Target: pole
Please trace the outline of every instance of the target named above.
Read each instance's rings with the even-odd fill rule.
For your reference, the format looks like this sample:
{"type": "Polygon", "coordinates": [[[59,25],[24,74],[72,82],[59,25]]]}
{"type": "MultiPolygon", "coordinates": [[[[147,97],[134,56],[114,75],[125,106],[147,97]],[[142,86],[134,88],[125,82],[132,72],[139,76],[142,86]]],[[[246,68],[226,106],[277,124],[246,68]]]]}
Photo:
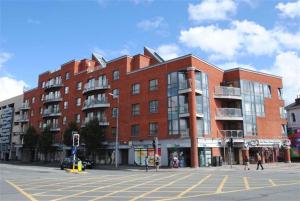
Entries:
{"type": "Polygon", "coordinates": [[[116,131],[115,146],[115,167],[118,168],[118,141],[119,127],[118,129],[119,125],[118,126],[119,122],[119,109],[120,111],[119,104],[119,94],[117,97],[117,108],[118,106],[117,115],[116,127],[116,131]]]}
{"type": "Polygon", "coordinates": [[[223,162],[224,160],[224,164],[225,166],[226,158],[225,146],[226,144],[226,138],[224,138],[223,152],[224,157],[223,162]]]}
{"type": "Polygon", "coordinates": [[[232,150],[231,145],[229,151],[230,149],[230,166],[232,169],[232,150]]]}

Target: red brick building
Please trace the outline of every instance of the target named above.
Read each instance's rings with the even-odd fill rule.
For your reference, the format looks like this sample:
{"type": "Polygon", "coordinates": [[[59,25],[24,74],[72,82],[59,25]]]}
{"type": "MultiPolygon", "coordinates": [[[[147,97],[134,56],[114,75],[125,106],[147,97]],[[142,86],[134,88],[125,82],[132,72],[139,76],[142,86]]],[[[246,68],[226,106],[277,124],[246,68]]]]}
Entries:
{"type": "Polygon", "coordinates": [[[165,61],[154,51],[145,47],[144,53],[133,56],[124,56],[108,61],[94,53],[91,59],[73,60],[61,65],[57,71],[43,73],[39,76],[38,87],[24,93],[24,102],[29,105],[23,109],[23,115],[29,120],[22,123],[24,127],[30,124],[40,130],[49,124],[55,138],[55,145],[61,144],[62,134],[67,127],[69,122],[74,121],[80,127],[93,118],[98,118],[101,126],[105,127],[108,147],[104,155],[99,158],[101,163],[107,163],[115,144],[116,118],[119,108],[119,163],[124,164],[143,164],[144,155],[151,152],[153,138],[158,137],[159,150],[162,165],[168,166],[173,157],[178,157],[182,166],[205,166],[211,164],[213,156],[222,156],[225,161],[229,161],[228,148],[228,140],[233,137],[232,163],[241,164],[244,155],[250,155],[250,161],[254,161],[257,152],[261,152],[266,162],[276,161],[280,157],[282,146],[286,149],[285,161],[289,161],[288,142],[286,135],[286,120],[283,114],[284,102],[281,97],[282,85],[282,79],[276,76],[254,71],[238,68],[225,71],[191,54],[165,61]],[[119,97],[119,107],[115,97],[119,97]]]}

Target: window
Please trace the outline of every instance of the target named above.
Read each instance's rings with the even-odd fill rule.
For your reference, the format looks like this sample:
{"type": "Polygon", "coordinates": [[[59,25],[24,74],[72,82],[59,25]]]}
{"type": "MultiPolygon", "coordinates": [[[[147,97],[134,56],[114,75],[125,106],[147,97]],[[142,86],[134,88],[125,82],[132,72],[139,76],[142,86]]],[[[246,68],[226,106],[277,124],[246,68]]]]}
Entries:
{"type": "Polygon", "coordinates": [[[149,123],[149,133],[152,137],[153,135],[156,136],[158,132],[158,123],[154,122],[156,123],[149,123]]]}
{"type": "Polygon", "coordinates": [[[35,103],[35,97],[32,97],[32,104],[35,103]]]}
{"type": "Polygon", "coordinates": [[[282,93],[282,89],[280,88],[278,88],[278,96],[281,101],[283,98],[282,93]]]}
{"type": "Polygon", "coordinates": [[[292,122],[296,122],[296,118],[295,113],[291,113],[292,122]]]}
{"type": "Polygon", "coordinates": [[[115,118],[117,117],[118,112],[118,108],[113,108],[112,111],[112,117],[115,118]]]}
{"type": "Polygon", "coordinates": [[[64,109],[67,109],[68,107],[68,102],[66,100],[64,103],[64,109]]]}
{"type": "Polygon", "coordinates": [[[79,106],[81,105],[81,98],[77,98],[76,101],[76,105],[79,106]]]}
{"type": "Polygon", "coordinates": [[[286,125],[282,124],[282,135],[286,136],[287,134],[287,132],[286,125]]]}
{"type": "Polygon", "coordinates": [[[42,122],[39,122],[39,127],[41,130],[42,126],[42,122]]]}
{"type": "Polygon", "coordinates": [[[152,80],[150,80],[149,83],[149,89],[150,91],[154,91],[158,89],[158,80],[156,79],[152,80]]]}
{"type": "Polygon", "coordinates": [[[141,93],[140,92],[140,84],[133,84],[132,87],[132,93],[133,95],[141,93]]]}
{"type": "Polygon", "coordinates": [[[41,97],[41,101],[45,100],[44,99],[44,94],[42,94],[41,97]]]}
{"type": "Polygon", "coordinates": [[[280,107],[280,115],[281,119],[286,119],[286,112],[284,108],[285,107],[280,107]]]}
{"type": "Polygon", "coordinates": [[[158,111],[158,101],[157,100],[153,100],[149,102],[149,109],[150,113],[157,113],[158,111]]]}
{"type": "Polygon", "coordinates": [[[65,115],[63,118],[63,125],[66,125],[67,121],[67,119],[65,115]]]}
{"type": "Polygon", "coordinates": [[[45,88],[45,81],[43,81],[42,84],[42,88],[45,88]]]}
{"type": "Polygon", "coordinates": [[[139,125],[137,124],[133,125],[131,127],[131,136],[135,137],[138,136],[139,132],[139,125]]]}
{"type": "Polygon", "coordinates": [[[140,105],[138,104],[133,104],[132,107],[132,115],[135,116],[140,114],[140,105]]]}
{"type": "Polygon", "coordinates": [[[119,72],[120,71],[114,71],[113,74],[113,80],[119,80],[120,77],[119,72]]]}
{"type": "Polygon", "coordinates": [[[119,94],[119,89],[114,89],[112,92],[113,96],[113,100],[114,99],[118,98],[119,94]]]}
{"type": "Polygon", "coordinates": [[[271,86],[269,85],[263,84],[263,89],[264,97],[267,98],[271,98],[271,86]]]}
{"type": "Polygon", "coordinates": [[[65,79],[68,80],[70,79],[70,73],[68,71],[65,75],[65,79]]]}
{"type": "Polygon", "coordinates": [[[40,114],[43,114],[43,108],[40,108],[40,114]]]}
{"type": "Polygon", "coordinates": [[[65,94],[68,94],[69,92],[69,87],[66,86],[65,89],[65,94]]]}
{"type": "Polygon", "coordinates": [[[81,90],[82,88],[82,82],[78,82],[76,85],[77,90],[81,90]]]}
{"type": "Polygon", "coordinates": [[[80,114],[77,114],[76,117],[76,123],[80,123],[80,114]]]}
{"type": "Polygon", "coordinates": [[[117,127],[112,127],[111,130],[112,136],[116,136],[117,129],[115,128],[117,127]]]}

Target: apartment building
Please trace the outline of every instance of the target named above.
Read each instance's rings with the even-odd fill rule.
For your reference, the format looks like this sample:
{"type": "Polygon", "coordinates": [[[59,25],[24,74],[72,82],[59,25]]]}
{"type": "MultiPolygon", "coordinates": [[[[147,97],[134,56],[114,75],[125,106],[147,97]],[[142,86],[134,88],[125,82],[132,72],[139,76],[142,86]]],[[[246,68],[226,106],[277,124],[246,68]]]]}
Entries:
{"type": "Polygon", "coordinates": [[[20,160],[22,152],[22,142],[24,133],[21,129],[19,122],[20,118],[20,111],[22,107],[23,95],[17,96],[4,101],[0,102],[0,160],[20,160]]]}
{"type": "Polygon", "coordinates": [[[162,165],[169,166],[174,156],[179,157],[182,165],[194,167],[210,165],[213,156],[222,156],[225,161],[229,161],[228,141],[233,138],[232,163],[241,164],[244,156],[248,155],[254,163],[256,152],[262,152],[264,162],[273,162],[280,158],[290,162],[289,149],[289,141],[286,134],[286,126],[287,122],[283,114],[282,79],[276,76],[240,68],[236,68],[225,71],[191,54],[165,61],[159,54],[145,46],[144,53],[132,56],[124,56],[108,61],[94,53],[91,59],[73,60],[61,65],[59,69],[52,72],[48,71],[39,75],[37,87],[24,93],[24,103],[27,107],[22,109],[21,113],[25,120],[21,122],[23,130],[30,124],[41,131],[47,124],[55,137],[54,145],[59,147],[62,142],[62,135],[69,122],[74,121],[80,128],[93,118],[97,118],[106,132],[107,148],[104,155],[99,158],[101,163],[109,163],[109,159],[115,146],[115,136],[118,127],[119,140],[118,145],[120,164],[134,164],[143,165],[145,155],[153,155],[152,140],[158,138],[158,153],[161,157],[162,165]],[[119,125],[117,127],[117,116],[119,125]]]}

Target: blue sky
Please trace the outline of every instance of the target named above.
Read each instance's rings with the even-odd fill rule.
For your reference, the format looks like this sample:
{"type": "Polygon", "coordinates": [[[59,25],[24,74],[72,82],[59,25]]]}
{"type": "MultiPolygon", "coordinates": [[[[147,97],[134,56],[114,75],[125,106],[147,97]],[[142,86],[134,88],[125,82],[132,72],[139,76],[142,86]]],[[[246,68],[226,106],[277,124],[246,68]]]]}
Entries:
{"type": "Polygon", "coordinates": [[[110,59],[127,54],[133,55],[142,52],[144,46],[148,46],[156,50],[167,59],[190,53],[195,54],[213,64],[225,69],[237,67],[244,67],[283,76],[286,102],[291,102],[300,91],[300,82],[298,78],[300,70],[300,0],[214,0],[192,1],[120,0],[112,1],[106,0],[76,0],[72,1],[66,0],[36,0],[32,1],[26,0],[20,1],[1,0],[0,6],[0,100],[6,99],[22,92],[23,86],[32,88],[36,86],[38,75],[44,71],[57,69],[62,64],[72,59],[90,58],[92,51],[102,54],[105,58],[110,59]]]}

